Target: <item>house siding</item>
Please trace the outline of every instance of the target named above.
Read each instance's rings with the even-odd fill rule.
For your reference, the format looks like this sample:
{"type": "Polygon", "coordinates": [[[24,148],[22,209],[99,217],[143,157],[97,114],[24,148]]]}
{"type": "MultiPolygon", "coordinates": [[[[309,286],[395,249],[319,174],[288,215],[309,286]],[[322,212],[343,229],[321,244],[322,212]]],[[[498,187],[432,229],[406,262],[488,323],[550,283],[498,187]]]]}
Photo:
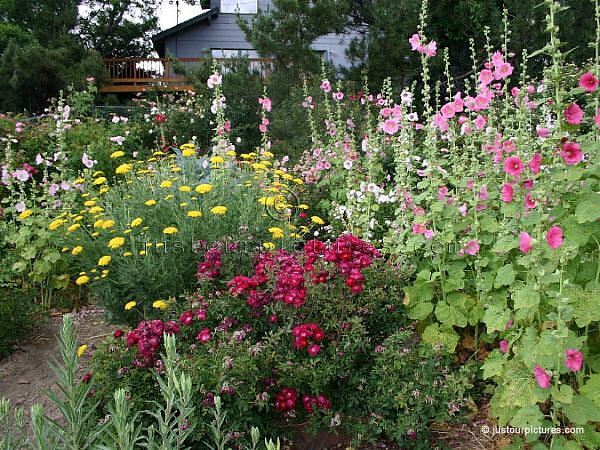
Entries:
{"type": "MultiPolygon", "coordinates": [[[[237,23],[237,14],[220,14],[210,21],[199,23],[170,36],[166,37],[164,42],[166,54],[183,58],[196,58],[209,56],[211,50],[253,50],[252,46],[246,39],[245,35],[237,23]]],[[[347,34],[330,34],[320,37],[314,42],[313,47],[316,51],[324,52],[327,60],[338,66],[346,67],[351,65],[346,56],[346,51],[354,34],[347,34]]],[[[268,11],[272,6],[271,0],[259,0],[259,10],[268,11]]],[[[219,5],[219,0],[211,0],[211,7],[219,5]]],[[[252,15],[244,15],[244,19],[251,20],[252,15]]]]}

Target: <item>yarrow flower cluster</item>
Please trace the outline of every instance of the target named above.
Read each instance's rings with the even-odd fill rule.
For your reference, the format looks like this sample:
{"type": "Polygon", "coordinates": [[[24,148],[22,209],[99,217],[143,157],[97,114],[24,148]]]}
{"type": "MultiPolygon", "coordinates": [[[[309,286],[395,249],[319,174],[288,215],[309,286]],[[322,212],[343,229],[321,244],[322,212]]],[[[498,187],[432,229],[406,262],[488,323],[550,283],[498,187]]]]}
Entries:
{"type": "Polygon", "coordinates": [[[293,330],[294,340],[294,347],[297,349],[307,348],[308,354],[312,357],[316,356],[320,352],[321,348],[318,344],[320,342],[325,338],[325,334],[321,328],[315,323],[307,323],[295,326],[293,330]]]}

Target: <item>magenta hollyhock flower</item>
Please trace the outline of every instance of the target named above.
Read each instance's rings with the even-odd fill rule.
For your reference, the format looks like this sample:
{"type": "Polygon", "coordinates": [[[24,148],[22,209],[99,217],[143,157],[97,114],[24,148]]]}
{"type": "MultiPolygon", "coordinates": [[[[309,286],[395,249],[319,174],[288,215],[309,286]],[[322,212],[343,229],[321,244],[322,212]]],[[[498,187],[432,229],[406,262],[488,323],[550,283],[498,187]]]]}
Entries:
{"type": "Polygon", "coordinates": [[[318,344],[313,344],[308,347],[307,351],[309,355],[309,356],[313,357],[315,356],[319,353],[321,348],[320,347],[318,344]]]}
{"type": "Polygon", "coordinates": [[[500,341],[499,346],[501,352],[503,353],[507,353],[509,345],[508,341],[505,339],[504,339],[500,341]]]}
{"type": "Polygon", "coordinates": [[[543,139],[547,138],[550,134],[550,130],[548,128],[539,126],[536,128],[536,132],[537,136],[543,139]]]}
{"type": "Polygon", "coordinates": [[[524,200],[525,205],[527,209],[533,209],[536,207],[536,203],[535,200],[530,193],[527,193],[524,200]]]}
{"type": "Polygon", "coordinates": [[[582,352],[576,349],[567,349],[565,352],[565,364],[568,369],[574,372],[578,372],[582,368],[583,360],[583,356],[582,352]]]}
{"type": "Polygon", "coordinates": [[[469,240],[465,245],[464,252],[469,255],[476,255],[478,252],[480,248],[478,243],[477,240],[469,240]]]}
{"type": "Polygon", "coordinates": [[[508,183],[504,183],[501,190],[501,197],[502,201],[508,203],[512,202],[512,201],[514,197],[514,190],[512,184],[508,183]]]}
{"type": "Polygon", "coordinates": [[[382,128],[384,132],[391,135],[396,133],[399,129],[399,125],[398,122],[392,119],[388,119],[383,123],[382,128]]]}
{"type": "Polygon", "coordinates": [[[579,82],[579,87],[583,89],[587,92],[594,92],[598,88],[599,82],[598,78],[591,71],[585,73],[580,77],[579,82]]]}
{"type": "Polygon", "coordinates": [[[552,249],[556,249],[563,245],[563,230],[557,226],[552,226],[548,231],[546,235],[546,240],[548,244],[552,249]]]}
{"type": "Polygon", "coordinates": [[[563,114],[565,119],[569,124],[573,125],[577,125],[582,122],[584,113],[577,103],[573,103],[564,110],[563,114]]]}
{"type": "Polygon", "coordinates": [[[422,47],[419,34],[414,33],[410,39],[409,37],[409,42],[411,45],[411,49],[414,51],[419,51],[422,47]]]}
{"type": "Polygon", "coordinates": [[[541,170],[542,156],[540,153],[536,153],[532,158],[529,163],[528,165],[530,169],[534,174],[538,174],[541,170]]]}
{"type": "Polygon", "coordinates": [[[208,328],[203,328],[198,334],[196,338],[200,343],[207,343],[211,338],[211,330],[208,328]]]}
{"type": "Polygon", "coordinates": [[[519,247],[521,252],[524,253],[528,253],[532,248],[532,244],[533,238],[526,232],[521,232],[520,234],[519,243],[519,247]]]}
{"type": "Polygon", "coordinates": [[[505,172],[510,175],[514,177],[518,177],[522,172],[524,168],[523,163],[519,157],[515,156],[511,156],[505,160],[504,167],[505,172]]]}
{"type": "Polygon", "coordinates": [[[550,387],[551,381],[551,375],[538,364],[538,365],[535,366],[534,373],[537,383],[542,389],[546,389],[546,388],[550,387]]]}
{"type": "Polygon", "coordinates": [[[560,154],[566,165],[573,165],[577,164],[583,160],[583,153],[579,144],[571,141],[565,141],[562,145],[562,149],[560,154]]]}
{"type": "Polygon", "coordinates": [[[598,109],[594,117],[594,121],[597,127],[600,128],[600,109],[598,109]]]}

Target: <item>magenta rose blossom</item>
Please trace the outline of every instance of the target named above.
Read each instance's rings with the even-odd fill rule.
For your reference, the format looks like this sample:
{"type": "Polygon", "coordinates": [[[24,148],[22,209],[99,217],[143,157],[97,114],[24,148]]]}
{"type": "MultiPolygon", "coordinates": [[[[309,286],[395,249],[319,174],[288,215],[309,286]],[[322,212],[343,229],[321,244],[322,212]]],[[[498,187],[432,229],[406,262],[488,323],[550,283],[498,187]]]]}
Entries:
{"type": "Polygon", "coordinates": [[[577,103],[573,103],[566,108],[563,113],[564,117],[567,122],[572,125],[577,125],[581,123],[583,119],[583,111],[577,103]]]}
{"type": "Polygon", "coordinates": [[[501,197],[502,201],[508,203],[512,202],[514,195],[514,190],[511,184],[509,183],[505,183],[502,187],[501,193],[501,197]]]}
{"type": "Polygon", "coordinates": [[[567,349],[565,352],[565,364],[568,369],[574,372],[578,372],[582,368],[583,360],[583,355],[580,350],[574,349],[567,349]]]}
{"type": "Polygon", "coordinates": [[[521,232],[519,242],[519,247],[521,252],[524,253],[528,253],[532,248],[532,237],[526,232],[521,232]]]}
{"type": "Polygon", "coordinates": [[[580,145],[574,142],[569,141],[565,141],[562,145],[562,149],[560,154],[566,165],[573,165],[577,164],[583,160],[583,154],[580,145]]]}
{"type": "Polygon", "coordinates": [[[505,172],[510,175],[514,177],[518,177],[522,172],[524,168],[523,163],[519,157],[515,156],[511,156],[505,160],[504,167],[505,172]]]}
{"type": "Polygon", "coordinates": [[[598,88],[599,82],[595,75],[591,71],[585,73],[580,77],[579,82],[579,87],[583,89],[587,92],[594,92],[598,88]]]}
{"type": "Polygon", "coordinates": [[[548,244],[552,249],[556,249],[563,245],[563,230],[557,226],[552,226],[548,231],[546,235],[546,240],[548,244]]]}
{"type": "Polygon", "coordinates": [[[545,389],[549,387],[551,383],[551,374],[550,374],[539,365],[536,365],[534,370],[534,374],[538,385],[543,389],[545,389]]]}

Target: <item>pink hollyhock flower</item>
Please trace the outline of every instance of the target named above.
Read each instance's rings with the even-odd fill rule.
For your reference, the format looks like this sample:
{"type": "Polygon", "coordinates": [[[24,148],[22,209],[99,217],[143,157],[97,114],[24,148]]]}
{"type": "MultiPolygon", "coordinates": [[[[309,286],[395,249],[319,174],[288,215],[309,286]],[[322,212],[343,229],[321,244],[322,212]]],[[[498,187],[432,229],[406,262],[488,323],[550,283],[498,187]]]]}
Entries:
{"type": "Polygon", "coordinates": [[[423,53],[428,57],[433,57],[436,55],[437,45],[436,41],[430,41],[424,48],[424,49],[423,53]]]}
{"type": "Polygon", "coordinates": [[[447,103],[443,105],[440,111],[443,117],[446,119],[453,118],[456,113],[453,102],[449,103],[447,103]]]}
{"type": "Polygon", "coordinates": [[[333,98],[337,101],[342,101],[344,97],[344,94],[340,91],[338,91],[333,94],[333,98]]]}
{"type": "Polygon", "coordinates": [[[461,216],[465,217],[467,215],[468,209],[466,204],[462,204],[458,209],[461,216]]]}
{"type": "Polygon", "coordinates": [[[546,240],[548,244],[552,249],[556,249],[563,245],[563,230],[557,226],[552,226],[548,231],[546,235],[546,240]]]}
{"type": "Polygon", "coordinates": [[[502,353],[507,353],[509,344],[507,340],[506,339],[502,339],[499,344],[500,350],[502,353]]]}
{"type": "MultiPolygon", "coordinates": [[[[568,369],[574,372],[578,372],[582,368],[583,360],[583,356],[582,352],[576,349],[567,349],[565,352],[565,364],[568,369]]],[[[597,85],[597,79],[596,82],[597,85]]]]}
{"type": "Polygon", "coordinates": [[[562,149],[560,153],[561,157],[567,165],[573,165],[577,164],[583,160],[583,154],[580,145],[574,142],[570,141],[565,141],[562,145],[562,149]]]}
{"type": "Polygon", "coordinates": [[[565,119],[569,124],[573,125],[577,125],[582,122],[584,113],[577,103],[573,103],[564,110],[563,114],[565,119]]]}
{"type": "Polygon", "coordinates": [[[530,169],[534,174],[538,174],[540,172],[542,160],[542,155],[538,153],[536,153],[532,158],[529,163],[528,165],[530,169]]]}
{"type": "Polygon", "coordinates": [[[420,51],[419,49],[423,48],[420,40],[420,36],[417,34],[413,34],[411,38],[409,38],[409,42],[413,51],[420,51]]]}
{"type": "Polygon", "coordinates": [[[586,73],[585,73],[580,77],[579,82],[579,86],[587,92],[594,92],[598,88],[599,82],[595,75],[591,71],[586,73]]]}
{"type": "Polygon", "coordinates": [[[388,119],[383,123],[382,128],[384,132],[391,135],[395,134],[399,130],[399,126],[398,122],[392,119],[388,119]]]}
{"type": "Polygon", "coordinates": [[[313,344],[308,347],[307,351],[309,355],[309,356],[313,357],[315,356],[319,353],[321,348],[320,347],[318,344],[313,344]]]}
{"type": "Polygon", "coordinates": [[[214,89],[217,85],[218,86],[222,84],[222,76],[217,73],[214,73],[209,77],[207,81],[207,85],[210,89],[214,89]]]}
{"type": "Polygon", "coordinates": [[[265,111],[270,112],[271,112],[272,108],[272,101],[267,97],[263,97],[265,98],[259,98],[258,101],[259,103],[265,111]]]}
{"type": "Polygon", "coordinates": [[[512,202],[514,195],[514,191],[513,186],[509,183],[504,183],[502,187],[501,193],[501,197],[502,201],[508,203],[512,202]]]}
{"type": "Polygon", "coordinates": [[[504,62],[496,66],[496,70],[494,72],[494,76],[496,80],[498,80],[503,79],[508,77],[512,74],[514,69],[512,65],[510,63],[504,62]]]}
{"type": "Polygon", "coordinates": [[[465,245],[464,252],[469,255],[476,255],[478,252],[480,248],[478,243],[477,240],[469,240],[465,245]]]}
{"type": "Polygon", "coordinates": [[[527,253],[532,249],[532,244],[533,238],[526,232],[522,232],[520,233],[519,244],[519,248],[521,252],[526,254],[527,253]]]}
{"type": "Polygon", "coordinates": [[[266,133],[267,131],[267,126],[263,124],[260,124],[259,127],[259,131],[262,133],[266,133]]]}
{"type": "Polygon", "coordinates": [[[523,186],[526,190],[530,190],[532,189],[534,185],[534,181],[530,179],[523,181],[523,186]]]}
{"type": "Polygon", "coordinates": [[[473,122],[477,130],[483,130],[487,123],[487,121],[485,117],[486,116],[478,115],[477,116],[473,122]]]}
{"type": "Polygon", "coordinates": [[[550,387],[551,381],[551,374],[550,374],[539,365],[536,365],[534,370],[534,374],[538,385],[543,389],[550,387]]]}
{"type": "Polygon", "coordinates": [[[425,233],[427,229],[424,224],[416,223],[414,225],[413,223],[412,232],[414,234],[423,234],[425,233]]]}
{"type": "Polygon", "coordinates": [[[519,157],[515,156],[511,156],[505,160],[504,167],[505,172],[510,175],[514,177],[518,177],[524,169],[523,163],[519,157]]]}
{"type": "Polygon", "coordinates": [[[534,209],[536,207],[536,203],[531,194],[529,193],[527,193],[525,197],[524,201],[526,208],[530,209],[534,209]]]}
{"type": "Polygon", "coordinates": [[[325,80],[322,80],[320,87],[325,93],[329,93],[331,90],[331,84],[328,79],[323,79],[325,80]]]}
{"type": "Polygon", "coordinates": [[[499,67],[500,65],[504,63],[504,58],[503,54],[499,51],[496,51],[492,56],[492,63],[495,67],[499,67]]]}
{"type": "Polygon", "coordinates": [[[479,76],[479,80],[483,85],[487,85],[491,83],[494,79],[494,76],[491,70],[487,69],[485,69],[480,72],[479,76]]]}
{"type": "Polygon", "coordinates": [[[538,126],[536,129],[536,132],[538,137],[543,139],[547,138],[550,134],[550,130],[547,128],[538,126]]]}
{"type": "Polygon", "coordinates": [[[600,128],[600,108],[598,111],[597,109],[596,115],[594,117],[594,121],[597,127],[600,128]]]}

